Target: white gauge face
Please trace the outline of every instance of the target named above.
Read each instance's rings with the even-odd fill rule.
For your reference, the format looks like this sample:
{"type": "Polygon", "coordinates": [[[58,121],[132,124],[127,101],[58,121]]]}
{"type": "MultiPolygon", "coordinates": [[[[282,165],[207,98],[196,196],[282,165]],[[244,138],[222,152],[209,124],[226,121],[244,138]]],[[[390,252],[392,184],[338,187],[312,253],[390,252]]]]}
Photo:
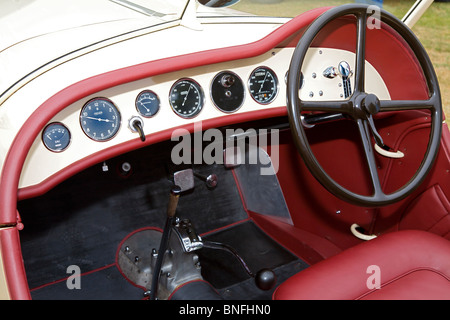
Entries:
{"type": "Polygon", "coordinates": [[[112,139],[117,133],[120,127],[120,123],[121,119],[120,114],[116,106],[109,100],[105,98],[95,98],[86,103],[83,108],[80,115],[80,124],[85,134],[90,138],[96,141],[106,141],[112,139]]]}
{"type": "Polygon", "coordinates": [[[172,87],[170,91],[169,97],[169,101],[171,106],[175,113],[184,118],[190,118],[194,117],[202,110],[204,102],[204,95],[201,86],[196,82],[190,79],[181,79],[176,82],[172,87]]]}
{"type": "Polygon", "coordinates": [[[278,91],[278,80],[275,73],[270,69],[266,67],[260,67],[255,69],[250,76],[248,83],[250,93],[253,99],[257,102],[261,104],[268,104],[274,100],[277,95],[278,91]]]}

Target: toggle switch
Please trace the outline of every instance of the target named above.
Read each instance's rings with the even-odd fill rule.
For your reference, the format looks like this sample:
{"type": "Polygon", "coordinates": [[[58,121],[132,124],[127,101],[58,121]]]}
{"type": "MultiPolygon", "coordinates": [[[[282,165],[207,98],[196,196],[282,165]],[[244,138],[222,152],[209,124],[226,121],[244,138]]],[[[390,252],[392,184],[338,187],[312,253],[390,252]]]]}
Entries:
{"type": "Polygon", "coordinates": [[[146,139],[145,134],[143,130],[143,122],[141,118],[137,116],[133,116],[129,121],[129,127],[132,132],[137,132],[139,135],[142,142],[144,142],[146,139]]]}

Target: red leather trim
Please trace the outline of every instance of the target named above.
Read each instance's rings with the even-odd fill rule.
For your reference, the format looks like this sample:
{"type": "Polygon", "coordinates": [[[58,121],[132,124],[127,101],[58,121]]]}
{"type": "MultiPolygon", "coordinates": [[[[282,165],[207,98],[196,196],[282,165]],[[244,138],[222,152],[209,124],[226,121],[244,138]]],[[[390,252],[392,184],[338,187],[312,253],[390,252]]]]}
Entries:
{"type": "Polygon", "coordinates": [[[423,230],[434,233],[450,240],[450,202],[446,197],[440,185],[434,185],[416,198],[410,203],[400,221],[398,227],[400,230],[411,229],[423,230]]]}
{"type": "MultiPolygon", "coordinates": [[[[375,299],[383,297],[384,288],[388,288],[395,283],[395,298],[411,297],[411,286],[417,285],[418,276],[423,283],[424,278],[431,280],[436,287],[429,290],[414,293],[414,298],[427,299],[434,299],[438,298],[450,299],[450,242],[436,235],[422,231],[409,230],[390,233],[344,251],[326,260],[320,262],[302,271],[289,279],[279,286],[274,293],[274,299],[353,299],[370,298],[370,294],[376,293],[375,299]],[[367,282],[373,272],[368,272],[368,266],[378,265],[380,272],[380,289],[368,289],[367,282]],[[420,275],[410,276],[417,271],[421,271],[420,275]],[[398,283],[400,278],[403,283],[398,283]]],[[[391,290],[387,290],[388,298],[391,290]]]]}
{"type": "Polygon", "coordinates": [[[386,284],[379,290],[375,290],[359,298],[362,300],[421,300],[425,299],[430,300],[446,300],[450,299],[449,285],[449,281],[443,274],[432,269],[417,269],[405,274],[386,284]]]}
{"type": "Polygon", "coordinates": [[[11,299],[22,300],[27,300],[31,298],[29,291],[24,289],[29,287],[28,286],[26,275],[23,263],[20,242],[18,228],[6,228],[0,230],[0,238],[1,252],[3,261],[3,265],[8,287],[9,294],[11,299]]]}
{"type": "Polygon", "coordinates": [[[327,239],[279,220],[275,217],[266,216],[254,212],[250,212],[253,221],[263,230],[276,240],[282,246],[293,253],[297,256],[302,258],[305,262],[311,265],[330,257],[342,251],[341,249],[335,246],[332,242],[327,239]]]}

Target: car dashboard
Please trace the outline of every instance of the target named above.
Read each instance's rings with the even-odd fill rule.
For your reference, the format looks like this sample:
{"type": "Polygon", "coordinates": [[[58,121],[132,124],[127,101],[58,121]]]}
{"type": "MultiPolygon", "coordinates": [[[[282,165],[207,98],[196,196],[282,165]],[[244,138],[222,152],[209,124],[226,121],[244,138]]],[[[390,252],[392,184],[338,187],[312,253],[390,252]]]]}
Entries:
{"type": "MultiPolygon", "coordinates": [[[[170,135],[174,138],[183,134],[183,126],[196,124],[201,129],[201,122],[223,118],[226,124],[226,117],[258,112],[284,109],[286,104],[286,80],[293,48],[275,48],[255,57],[202,66],[158,75],[108,88],[85,97],[69,105],[51,119],[34,142],[21,178],[20,187],[25,188],[39,184],[74,163],[111,147],[132,141],[146,141],[154,135],[169,130],[180,129],[170,135]],[[51,165],[41,166],[43,162],[51,165]]],[[[341,61],[353,65],[354,53],[348,51],[328,48],[311,48],[302,80],[301,98],[307,100],[344,100],[348,95],[345,81],[339,76],[329,77],[324,72],[331,68],[337,69],[341,61]]],[[[389,93],[381,77],[373,66],[367,63],[367,82],[368,90],[375,92],[384,99],[389,99],[389,93]]],[[[350,78],[350,91],[354,79],[350,78]]]]}

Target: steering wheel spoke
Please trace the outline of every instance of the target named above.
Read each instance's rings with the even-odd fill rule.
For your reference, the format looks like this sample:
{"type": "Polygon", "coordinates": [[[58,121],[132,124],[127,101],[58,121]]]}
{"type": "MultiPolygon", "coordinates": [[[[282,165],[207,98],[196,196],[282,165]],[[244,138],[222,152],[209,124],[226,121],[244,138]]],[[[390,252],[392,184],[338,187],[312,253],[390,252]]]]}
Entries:
{"type": "Polygon", "coordinates": [[[355,87],[354,92],[364,92],[365,88],[365,56],[366,40],[367,18],[367,11],[363,11],[358,13],[357,18],[357,23],[356,52],[355,75],[355,87]]]}
{"type": "Polygon", "coordinates": [[[373,189],[374,192],[373,197],[378,197],[383,194],[377,168],[378,167],[376,163],[373,144],[371,140],[371,132],[369,126],[368,120],[360,120],[356,121],[361,138],[362,143],[365,156],[369,171],[373,189]]]}
{"type": "Polygon", "coordinates": [[[298,100],[299,105],[301,105],[302,111],[313,112],[321,112],[338,113],[347,114],[351,111],[351,107],[349,101],[347,100],[323,101],[312,101],[298,100]]]}
{"type": "Polygon", "coordinates": [[[436,103],[434,97],[427,100],[380,100],[380,112],[402,111],[409,110],[422,110],[433,109],[436,103]]]}

